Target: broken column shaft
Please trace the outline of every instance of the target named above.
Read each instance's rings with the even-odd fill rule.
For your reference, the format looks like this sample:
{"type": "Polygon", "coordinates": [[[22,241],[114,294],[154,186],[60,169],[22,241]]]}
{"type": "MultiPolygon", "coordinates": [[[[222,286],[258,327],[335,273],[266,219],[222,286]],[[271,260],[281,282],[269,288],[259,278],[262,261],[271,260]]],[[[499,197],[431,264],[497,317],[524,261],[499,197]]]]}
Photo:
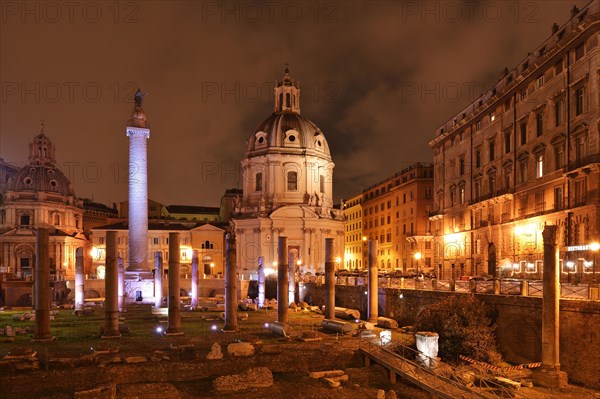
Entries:
{"type": "Polygon", "coordinates": [[[263,309],[265,301],[265,280],[264,263],[264,259],[262,256],[258,258],[258,307],[263,309]]]}
{"type": "Polygon", "coordinates": [[[102,338],[115,338],[120,336],[118,321],[118,290],[117,239],[117,231],[106,231],[106,262],[105,285],[105,305],[104,303],[105,317],[104,330],[102,338]]]}
{"type": "Polygon", "coordinates": [[[119,257],[117,260],[118,270],[118,308],[121,313],[125,310],[125,289],[124,282],[125,284],[124,275],[124,263],[123,258],[119,257]]]}
{"type": "Polygon", "coordinates": [[[198,264],[199,266],[198,251],[193,249],[192,256],[191,282],[191,303],[192,309],[196,308],[198,305],[199,275],[198,264]]]}
{"type": "Polygon", "coordinates": [[[378,313],[378,275],[377,264],[378,240],[369,240],[368,245],[368,322],[373,323],[377,323],[378,313]]]}
{"type": "Polygon", "coordinates": [[[225,297],[225,323],[222,331],[237,331],[238,327],[237,322],[237,284],[236,261],[236,255],[235,238],[230,234],[226,234],[226,252],[225,287],[226,294],[225,297]]]}
{"type": "Polygon", "coordinates": [[[35,319],[34,341],[47,341],[52,339],[50,331],[50,306],[51,302],[50,279],[49,248],[49,233],[47,229],[39,228],[36,232],[36,256],[34,280],[34,300],[36,321],[35,319]]]}
{"type": "Polygon", "coordinates": [[[324,308],[325,319],[335,319],[335,266],[336,262],[334,250],[334,238],[326,238],[325,241],[325,310],[324,308]]]}
{"type": "Polygon", "coordinates": [[[557,226],[551,225],[546,225],[542,233],[543,239],[544,256],[543,265],[543,291],[542,314],[542,365],[540,369],[534,373],[534,383],[551,388],[557,388],[565,386],[567,382],[567,373],[560,371],[559,341],[559,324],[560,296],[559,269],[558,267],[559,251],[557,243],[557,226]]]}
{"type": "Polygon", "coordinates": [[[296,264],[297,259],[295,254],[290,253],[288,257],[288,268],[289,278],[288,287],[289,285],[288,294],[288,305],[295,302],[296,290],[296,285],[295,278],[297,265],[296,264]]]}
{"type": "Polygon", "coordinates": [[[289,284],[288,261],[288,256],[287,237],[281,235],[278,240],[278,269],[277,292],[277,321],[284,324],[288,324],[288,310],[289,306],[288,295],[289,284]]]}
{"type": "Polygon", "coordinates": [[[84,265],[83,248],[81,247],[76,249],[76,254],[75,277],[75,311],[82,311],[84,307],[84,265]]]}
{"type": "Polygon", "coordinates": [[[169,235],[169,255],[168,286],[168,328],[166,334],[169,335],[182,335],[180,320],[180,248],[179,244],[180,240],[180,234],[177,232],[171,232],[169,235]]]}
{"type": "Polygon", "coordinates": [[[155,307],[157,308],[161,308],[163,304],[163,290],[162,286],[163,266],[163,260],[161,251],[155,251],[155,277],[154,291],[155,307]]]}

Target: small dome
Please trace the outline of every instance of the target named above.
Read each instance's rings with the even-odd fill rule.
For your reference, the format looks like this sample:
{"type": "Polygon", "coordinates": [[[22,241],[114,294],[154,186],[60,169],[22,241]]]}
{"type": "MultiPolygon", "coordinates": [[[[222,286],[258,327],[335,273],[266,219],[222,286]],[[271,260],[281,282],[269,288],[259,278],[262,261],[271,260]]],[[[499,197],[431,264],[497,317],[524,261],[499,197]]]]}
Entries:
{"type": "Polygon", "coordinates": [[[57,168],[53,165],[42,165],[30,164],[22,168],[15,176],[9,187],[10,191],[24,191],[56,193],[66,196],[75,196],[73,188],[68,178],[57,168]]]}
{"type": "Polygon", "coordinates": [[[289,148],[293,153],[297,153],[296,149],[307,150],[313,150],[315,155],[320,156],[327,159],[331,159],[329,148],[324,135],[321,131],[314,123],[303,117],[299,113],[291,112],[278,112],[274,113],[257,126],[247,143],[247,156],[261,155],[265,152],[275,149],[279,152],[284,152],[289,148]]]}

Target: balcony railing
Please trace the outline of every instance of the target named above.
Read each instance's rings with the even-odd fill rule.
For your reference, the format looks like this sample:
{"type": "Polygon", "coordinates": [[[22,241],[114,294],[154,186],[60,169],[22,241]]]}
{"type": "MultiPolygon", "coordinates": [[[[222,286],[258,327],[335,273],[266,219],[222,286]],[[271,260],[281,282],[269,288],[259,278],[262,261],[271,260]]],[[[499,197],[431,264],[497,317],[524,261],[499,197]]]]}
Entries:
{"type": "Polygon", "coordinates": [[[574,160],[568,163],[566,167],[566,171],[571,171],[579,168],[584,167],[593,163],[600,163],[600,154],[591,154],[591,155],[574,160]]]}
{"type": "MultiPolygon", "coordinates": [[[[508,279],[490,280],[458,280],[454,281],[430,279],[421,280],[413,278],[403,278],[381,277],[378,279],[379,287],[399,289],[421,290],[450,291],[466,293],[491,294],[539,297],[543,297],[543,282],[536,280],[508,279]]],[[[588,300],[598,300],[599,290],[595,284],[582,284],[560,283],[561,298],[588,300]]],[[[368,286],[367,277],[336,277],[336,284],[350,286],[368,286]]]]}
{"type": "Polygon", "coordinates": [[[545,210],[545,202],[540,202],[535,204],[535,208],[534,209],[536,214],[541,213],[543,213],[545,210]]]}

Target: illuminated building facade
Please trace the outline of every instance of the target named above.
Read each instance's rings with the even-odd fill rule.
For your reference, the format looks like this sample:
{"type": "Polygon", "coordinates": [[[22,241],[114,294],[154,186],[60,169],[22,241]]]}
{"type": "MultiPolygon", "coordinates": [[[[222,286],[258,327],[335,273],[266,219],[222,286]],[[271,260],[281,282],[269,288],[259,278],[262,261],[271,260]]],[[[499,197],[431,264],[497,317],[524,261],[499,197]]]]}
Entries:
{"type": "Polygon", "coordinates": [[[313,123],[300,114],[300,87],[290,76],[287,68],[282,82],[276,84],[274,91],[274,109],[272,114],[255,128],[248,139],[245,156],[241,162],[243,189],[243,194],[236,198],[232,222],[237,240],[237,261],[240,268],[239,272],[248,276],[256,273],[260,257],[267,268],[276,261],[278,237],[285,235],[288,239],[288,252],[290,257],[300,263],[300,269],[314,272],[324,269],[325,255],[324,244],[326,238],[334,238],[340,258],[343,254],[343,216],[340,210],[334,209],[332,188],[334,166],[326,139],[322,131],[313,123]]]}
{"type": "Polygon", "coordinates": [[[363,235],[368,240],[378,240],[378,268],[389,271],[396,269],[408,274],[425,271],[432,272],[432,237],[430,233],[428,216],[433,204],[433,165],[429,163],[416,163],[410,165],[392,176],[370,187],[363,191],[363,235]]]}
{"type": "Polygon", "coordinates": [[[56,165],[54,144],[45,133],[43,124],[41,131],[29,144],[29,162],[21,168],[2,167],[5,171],[10,169],[4,187],[5,191],[0,193],[0,272],[13,273],[19,278],[29,279],[33,272],[36,236],[35,230],[40,227],[48,228],[50,237],[50,262],[51,274],[57,279],[72,278],[75,273],[75,252],[77,247],[84,246],[87,241],[83,234],[83,211],[81,202],[77,199],[71,183],[56,165]]]}
{"type": "MultiPolygon", "coordinates": [[[[147,259],[154,259],[156,252],[161,252],[163,259],[163,270],[168,271],[169,232],[180,232],[180,259],[182,276],[191,276],[192,251],[197,249],[199,260],[199,274],[209,276],[224,275],[224,244],[225,230],[212,224],[192,224],[175,221],[151,221],[148,227],[147,259]]],[[[118,257],[125,260],[128,258],[128,227],[126,221],[93,228],[90,240],[92,245],[90,253],[92,260],[92,276],[100,279],[104,278],[105,266],[106,232],[112,230],[117,231],[117,237],[118,257]]]]}
{"type": "Polygon", "coordinates": [[[430,145],[434,152],[435,181],[434,186],[435,208],[430,217],[434,239],[434,264],[444,278],[472,275],[513,276],[540,278],[543,253],[542,231],[545,224],[559,225],[560,265],[565,278],[589,279],[595,272],[594,262],[598,246],[593,244],[599,241],[599,185],[600,155],[599,108],[598,104],[600,59],[598,46],[599,34],[599,1],[594,1],[581,11],[573,7],[570,20],[563,26],[553,25],[551,36],[512,70],[505,69],[493,87],[437,129],[430,145]]]}
{"type": "Polygon", "coordinates": [[[362,207],[363,194],[361,193],[342,202],[342,209],[345,222],[344,231],[345,235],[344,244],[344,254],[342,262],[344,268],[348,270],[364,269],[366,267],[363,255],[365,248],[365,241],[363,241],[362,224],[362,216],[363,212],[362,207]]]}

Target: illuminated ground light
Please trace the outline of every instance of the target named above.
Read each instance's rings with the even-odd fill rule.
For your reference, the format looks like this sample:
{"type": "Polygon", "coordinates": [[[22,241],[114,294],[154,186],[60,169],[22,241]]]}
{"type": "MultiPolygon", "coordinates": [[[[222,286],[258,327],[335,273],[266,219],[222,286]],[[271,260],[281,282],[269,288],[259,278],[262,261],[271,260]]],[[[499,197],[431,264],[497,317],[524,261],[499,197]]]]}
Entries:
{"type": "Polygon", "coordinates": [[[264,323],[264,327],[267,328],[269,328],[269,323],[267,322],[268,323],[264,323]]]}
{"type": "Polygon", "coordinates": [[[163,332],[163,328],[161,326],[157,326],[159,327],[156,327],[155,331],[157,332],[155,333],[162,334],[163,332]]]}
{"type": "Polygon", "coordinates": [[[212,331],[217,331],[218,328],[217,325],[212,325],[211,328],[212,331]]]}

